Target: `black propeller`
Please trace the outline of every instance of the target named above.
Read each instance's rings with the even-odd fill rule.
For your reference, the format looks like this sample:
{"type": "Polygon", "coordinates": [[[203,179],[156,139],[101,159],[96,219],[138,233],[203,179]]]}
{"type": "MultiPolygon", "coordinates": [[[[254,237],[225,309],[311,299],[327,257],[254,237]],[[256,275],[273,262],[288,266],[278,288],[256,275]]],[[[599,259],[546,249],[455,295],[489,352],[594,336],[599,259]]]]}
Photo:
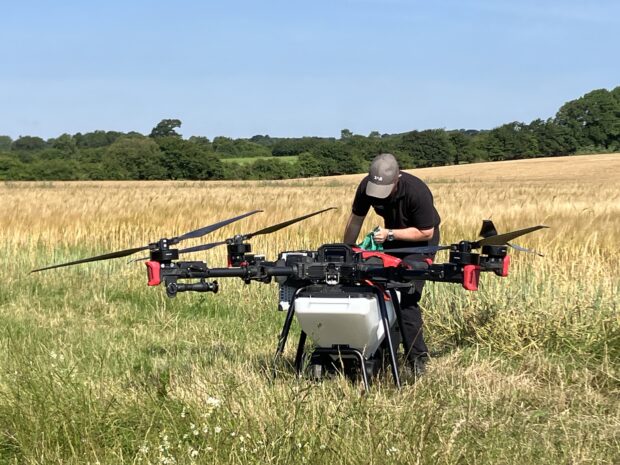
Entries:
{"type": "MultiPolygon", "coordinates": [[[[69,262],[53,265],[32,270],[31,273],[51,269],[84,263],[111,259],[125,257],[144,250],[156,250],[159,243],[152,243],[148,245],[109,253],[69,262]]],[[[242,219],[259,212],[263,210],[255,210],[205,227],[194,230],[179,236],[174,237],[170,239],[161,239],[169,245],[173,245],[188,239],[201,237],[207,234],[234,222],[242,219]]]]}
{"type": "MultiPolygon", "coordinates": [[[[548,228],[548,226],[540,225],[513,231],[499,235],[493,224],[490,220],[484,220],[480,235],[484,238],[478,241],[471,242],[471,248],[476,249],[486,245],[493,246],[507,245],[512,247],[516,250],[543,255],[535,251],[511,244],[508,241],[543,228],[548,228]]],[[[438,251],[450,249],[453,246],[445,245],[439,245],[437,246],[426,246],[405,248],[389,249],[383,250],[387,253],[432,254],[438,251]]]]}
{"type": "Polygon", "coordinates": [[[237,241],[243,242],[259,235],[269,234],[285,228],[291,225],[327,211],[336,209],[336,207],[330,207],[325,209],[299,217],[261,229],[252,233],[237,235],[232,238],[222,241],[200,245],[179,250],[179,254],[208,250],[217,246],[237,241]]]}
{"type": "MultiPolygon", "coordinates": [[[[497,231],[492,221],[490,220],[483,220],[483,224],[479,235],[484,238],[483,241],[489,238],[494,236],[496,241],[498,236],[506,236],[504,235],[498,235],[497,231]]],[[[507,241],[513,239],[511,238],[506,240],[505,244],[514,249],[518,251],[535,254],[542,257],[545,255],[534,250],[525,248],[518,245],[507,242],[507,241]]],[[[547,226],[536,226],[534,230],[545,228],[547,226]]],[[[507,234],[515,234],[520,231],[515,231],[507,234]]],[[[531,231],[522,233],[526,234],[531,231]]],[[[494,245],[492,244],[485,244],[488,245],[494,245]]],[[[497,244],[500,245],[505,245],[503,244],[497,244]]],[[[519,230],[524,231],[526,230],[519,230]]]]}

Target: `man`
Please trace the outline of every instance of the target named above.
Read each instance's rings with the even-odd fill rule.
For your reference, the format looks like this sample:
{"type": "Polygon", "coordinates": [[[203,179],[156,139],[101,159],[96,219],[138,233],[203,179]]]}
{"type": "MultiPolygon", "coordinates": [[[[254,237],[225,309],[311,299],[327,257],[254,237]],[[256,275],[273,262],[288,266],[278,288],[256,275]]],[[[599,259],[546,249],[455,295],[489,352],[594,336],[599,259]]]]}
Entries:
{"type": "MultiPolygon", "coordinates": [[[[384,220],[384,226],[374,233],[375,242],[382,244],[385,251],[396,248],[435,245],[439,244],[439,230],[440,218],[434,206],[432,193],[426,184],[418,178],[407,173],[401,173],[397,161],[393,155],[385,153],[377,156],[372,163],[367,177],[363,179],[357,189],[352,207],[352,211],[344,232],[344,243],[355,244],[365,218],[371,206],[384,220]]],[[[428,350],[423,337],[421,309],[418,304],[421,297],[424,281],[415,281],[411,289],[402,292],[401,299],[403,344],[408,360],[417,375],[422,373],[428,356],[428,350]]],[[[394,254],[413,267],[419,266],[425,258],[434,258],[434,254],[394,254]]]]}

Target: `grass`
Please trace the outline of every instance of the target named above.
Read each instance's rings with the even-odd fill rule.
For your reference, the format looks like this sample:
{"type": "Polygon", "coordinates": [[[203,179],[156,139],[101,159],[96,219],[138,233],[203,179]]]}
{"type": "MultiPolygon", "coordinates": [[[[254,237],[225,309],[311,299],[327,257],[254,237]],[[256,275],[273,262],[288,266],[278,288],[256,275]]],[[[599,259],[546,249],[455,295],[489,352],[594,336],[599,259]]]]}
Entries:
{"type": "MultiPolygon", "coordinates": [[[[431,185],[441,217],[444,242],[476,237],[481,219],[491,217],[501,232],[543,222],[552,227],[517,240],[518,244],[545,252],[544,258],[514,253],[512,275],[505,279],[484,276],[479,292],[470,294],[456,285],[428,284],[423,301],[427,339],[432,349],[442,353],[430,361],[428,375],[397,392],[388,380],[380,380],[369,395],[360,395],[362,386],[339,378],[317,384],[295,377],[291,368],[295,342],[293,335],[275,379],[271,379],[272,357],[284,316],[276,311],[276,287],[220,279],[222,290],[216,295],[183,294],[170,301],[159,288],[146,288],[143,264],[127,265],[123,259],[28,275],[33,267],[143,244],[162,236],[173,235],[257,208],[266,210],[208,236],[207,243],[332,205],[340,209],[253,241],[254,249],[272,257],[283,249],[307,249],[340,239],[359,176],[275,182],[128,182],[6,183],[0,186],[0,232],[2,281],[0,297],[0,464],[293,463],[381,464],[386,463],[509,463],[614,464],[620,462],[620,301],[620,189],[615,181],[620,171],[620,156],[611,154],[414,170],[431,185]]],[[[194,255],[218,267],[225,262],[224,249],[194,255]]],[[[363,228],[371,229],[379,220],[371,216],[363,228]]]]}

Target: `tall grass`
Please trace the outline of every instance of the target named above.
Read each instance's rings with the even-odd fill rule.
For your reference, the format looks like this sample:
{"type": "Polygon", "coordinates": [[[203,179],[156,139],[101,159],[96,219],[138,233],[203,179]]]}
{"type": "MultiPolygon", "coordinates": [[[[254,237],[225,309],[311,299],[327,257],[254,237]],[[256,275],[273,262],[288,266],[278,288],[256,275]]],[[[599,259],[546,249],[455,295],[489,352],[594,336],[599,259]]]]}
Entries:
{"type": "MultiPolygon", "coordinates": [[[[33,267],[148,243],[257,208],[266,210],[208,236],[204,241],[214,241],[332,205],[340,209],[253,241],[254,249],[273,257],[281,250],[309,249],[340,239],[359,176],[278,182],[6,183],[0,186],[0,232],[2,281],[0,293],[0,463],[29,464],[70,463],[379,463],[620,463],[620,388],[618,366],[620,355],[620,251],[620,190],[613,181],[620,173],[620,155],[605,155],[440,168],[414,172],[429,182],[441,215],[443,242],[476,238],[481,219],[491,217],[502,231],[543,223],[552,227],[515,241],[545,253],[545,258],[514,253],[512,275],[504,279],[484,275],[479,293],[470,293],[455,285],[428,283],[423,303],[428,343],[436,353],[425,378],[396,392],[389,379],[379,380],[369,395],[361,395],[361,385],[337,378],[318,384],[295,377],[291,365],[295,342],[294,336],[272,380],[273,354],[284,315],[276,311],[275,286],[222,280],[218,295],[182,295],[169,301],[161,289],[146,288],[143,265],[117,260],[28,275],[33,267]]],[[[194,255],[217,267],[225,263],[225,249],[194,255]]],[[[380,220],[371,215],[363,228],[371,230],[380,220]]]]}

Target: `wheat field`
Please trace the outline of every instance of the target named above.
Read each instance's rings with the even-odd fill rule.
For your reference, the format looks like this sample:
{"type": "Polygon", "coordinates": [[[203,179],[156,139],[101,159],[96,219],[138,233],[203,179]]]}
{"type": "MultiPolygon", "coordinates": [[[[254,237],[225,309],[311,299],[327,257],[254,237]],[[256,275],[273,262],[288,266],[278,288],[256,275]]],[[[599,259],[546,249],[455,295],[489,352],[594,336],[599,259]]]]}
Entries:
{"type": "MultiPolygon", "coordinates": [[[[274,366],[272,358],[285,315],[277,311],[276,286],[221,279],[219,294],[182,294],[170,301],[162,288],[147,288],[144,265],[121,259],[29,274],[32,268],[142,245],[256,209],[264,211],[183,246],[220,240],[330,206],[339,208],[273,234],[252,240],[253,250],[274,258],[282,250],[314,249],[320,244],[340,241],[356,185],[363,175],[266,182],[69,182],[0,184],[0,266],[3,272],[0,295],[0,464],[165,464],[218,463],[451,464],[506,463],[620,464],[620,250],[620,153],[480,164],[411,170],[430,184],[441,219],[442,243],[476,238],[482,219],[491,218],[501,232],[542,223],[551,227],[516,240],[517,244],[543,252],[544,257],[514,252],[510,277],[482,276],[480,290],[471,294],[455,284],[427,283],[423,302],[427,341],[434,354],[425,377],[396,391],[389,379],[379,379],[366,396],[361,385],[339,377],[319,383],[297,378],[291,366],[296,338],[292,335],[283,360],[274,366]]],[[[225,247],[186,257],[224,267],[225,247]]],[[[362,228],[365,233],[381,222],[371,214],[362,228]]]]}

